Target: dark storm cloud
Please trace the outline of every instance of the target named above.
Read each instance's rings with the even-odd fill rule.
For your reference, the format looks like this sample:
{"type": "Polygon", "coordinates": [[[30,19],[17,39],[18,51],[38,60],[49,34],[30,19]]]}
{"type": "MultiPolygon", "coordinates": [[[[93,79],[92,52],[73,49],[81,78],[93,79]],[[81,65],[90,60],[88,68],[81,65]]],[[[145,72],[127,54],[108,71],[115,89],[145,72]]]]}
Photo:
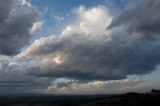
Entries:
{"type": "MultiPolygon", "coordinates": [[[[107,29],[111,32],[109,36],[105,34],[103,35],[87,35],[77,33],[73,33],[69,36],[62,38],[64,39],[58,38],[48,38],[53,42],[48,42],[42,39],[41,40],[42,45],[40,45],[36,48],[30,48],[32,49],[29,54],[33,58],[37,57],[46,59],[50,60],[55,58],[58,53],[62,53],[61,59],[65,61],[60,65],[56,65],[49,63],[42,64],[38,69],[38,70],[31,73],[38,76],[53,77],[61,77],[72,78],[80,80],[107,80],[124,79],[128,75],[143,75],[152,72],[159,63],[160,61],[160,49],[159,36],[160,32],[159,28],[160,24],[160,14],[159,10],[160,6],[160,0],[148,0],[141,3],[142,4],[137,4],[131,7],[129,7],[124,11],[116,18],[113,19],[110,25],[107,29]],[[48,57],[46,55],[54,55],[48,57]],[[104,39],[99,39],[102,37],[104,39]],[[92,38],[93,40],[89,39],[92,38]]],[[[37,70],[36,68],[32,70],[37,70]]]]}
{"type": "MultiPolygon", "coordinates": [[[[107,76],[106,73],[108,72],[103,72],[104,75],[97,75],[97,73],[88,72],[86,71],[90,71],[91,70],[86,70],[84,69],[86,68],[81,68],[81,70],[68,70],[56,69],[58,70],[54,69],[50,69],[46,68],[45,71],[40,69],[38,70],[37,66],[36,69],[37,70],[33,70],[32,68],[32,72],[31,72],[28,74],[34,75],[39,77],[43,77],[58,78],[63,78],[76,79],[82,81],[83,81],[83,83],[93,80],[117,80],[124,79],[127,77],[124,75],[114,75],[113,73],[109,73],[109,71],[107,76]],[[86,72],[81,72],[85,70],[86,72]],[[59,71],[61,72],[58,72],[59,71]],[[70,71],[72,72],[69,72],[70,71]]],[[[95,71],[95,72],[99,70],[94,70],[96,69],[92,70],[95,71]]]]}
{"type": "MultiPolygon", "coordinates": [[[[104,42],[104,44],[99,44],[101,45],[94,44],[87,42],[84,44],[80,43],[76,44],[70,41],[68,43],[64,43],[64,48],[60,48],[54,51],[48,51],[49,53],[53,53],[57,51],[62,52],[67,56],[66,62],[62,63],[61,65],[57,66],[53,64],[46,65],[45,68],[40,68],[41,66],[38,68],[32,69],[34,70],[32,74],[37,75],[43,77],[62,77],[73,78],[81,80],[107,80],[122,79],[126,78],[127,75],[131,75],[135,74],[140,75],[146,74],[154,70],[155,66],[159,63],[160,59],[160,50],[159,52],[160,47],[158,43],[159,42],[153,41],[154,42],[149,41],[137,40],[132,44],[129,43],[131,43],[133,39],[131,38],[127,38],[123,36],[123,38],[118,38],[117,34],[115,34],[116,38],[111,38],[114,40],[110,42],[104,42]],[[121,41],[122,39],[128,41],[121,41]]],[[[54,56],[52,57],[47,57],[53,59],[55,57],[54,56]]],[[[45,46],[45,50],[46,48],[48,46],[45,46]]],[[[63,60],[63,56],[62,54],[62,58],[63,60]]],[[[54,45],[51,46],[54,47],[54,45]]]]}
{"type": "Polygon", "coordinates": [[[140,33],[144,36],[151,38],[157,36],[159,36],[160,30],[160,11],[159,13],[160,7],[160,1],[158,0],[143,0],[143,2],[134,6],[129,7],[121,14],[117,17],[115,17],[115,18],[110,26],[110,28],[111,28],[123,25],[127,26],[130,33],[136,33],[134,32],[140,33]]]}
{"type": "Polygon", "coordinates": [[[5,55],[15,55],[19,53],[21,48],[28,43],[31,37],[30,32],[30,30],[34,22],[37,20],[39,12],[38,14],[38,12],[35,8],[27,4],[22,4],[24,3],[20,0],[1,0],[0,3],[0,54],[5,55]]]}
{"type": "Polygon", "coordinates": [[[50,84],[51,79],[47,78],[43,78],[32,76],[28,74],[28,70],[33,66],[29,65],[19,63],[15,64],[14,64],[10,61],[9,57],[8,59],[4,59],[2,60],[3,57],[1,57],[0,64],[0,94],[3,93],[19,93],[32,92],[33,89],[46,89],[50,84]]]}
{"type": "Polygon", "coordinates": [[[10,56],[16,55],[16,54],[20,53],[20,51],[25,45],[30,43],[31,35],[30,31],[34,23],[38,21],[39,15],[40,15],[38,10],[32,6],[29,2],[25,2],[25,0],[0,0],[0,93],[17,93],[30,91],[31,93],[31,89],[40,89],[44,88],[48,86],[49,82],[48,78],[39,78],[27,74],[27,70],[33,66],[23,63],[25,64],[16,62],[16,57],[11,58],[10,56]]]}

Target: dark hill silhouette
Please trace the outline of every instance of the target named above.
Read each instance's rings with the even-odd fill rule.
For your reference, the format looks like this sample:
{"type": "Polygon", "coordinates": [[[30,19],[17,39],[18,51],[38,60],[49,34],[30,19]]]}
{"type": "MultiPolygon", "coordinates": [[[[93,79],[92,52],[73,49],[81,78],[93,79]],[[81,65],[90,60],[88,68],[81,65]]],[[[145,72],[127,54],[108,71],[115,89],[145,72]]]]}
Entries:
{"type": "Polygon", "coordinates": [[[156,91],[160,92],[157,90],[153,90],[155,89],[151,90],[151,93],[142,93],[130,92],[125,94],[113,95],[45,95],[41,94],[36,95],[36,94],[33,95],[29,94],[21,96],[22,95],[10,96],[0,97],[0,106],[160,106],[160,94],[156,91]],[[155,93],[156,92],[156,95],[155,93]]]}
{"type": "Polygon", "coordinates": [[[151,93],[159,93],[160,95],[160,90],[157,90],[153,89],[152,88],[151,93]]]}

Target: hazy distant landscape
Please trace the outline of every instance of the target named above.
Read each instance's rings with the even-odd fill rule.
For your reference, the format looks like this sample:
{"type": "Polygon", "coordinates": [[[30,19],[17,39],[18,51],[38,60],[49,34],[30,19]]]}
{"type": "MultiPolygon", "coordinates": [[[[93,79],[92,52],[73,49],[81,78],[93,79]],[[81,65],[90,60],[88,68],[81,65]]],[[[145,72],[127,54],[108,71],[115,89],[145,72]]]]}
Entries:
{"type": "Polygon", "coordinates": [[[125,93],[127,94],[111,95],[31,95],[26,95],[20,96],[20,95],[9,97],[0,97],[0,106],[156,106],[160,105],[160,94],[146,93],[147,94],[131,93],[125,93]]]}

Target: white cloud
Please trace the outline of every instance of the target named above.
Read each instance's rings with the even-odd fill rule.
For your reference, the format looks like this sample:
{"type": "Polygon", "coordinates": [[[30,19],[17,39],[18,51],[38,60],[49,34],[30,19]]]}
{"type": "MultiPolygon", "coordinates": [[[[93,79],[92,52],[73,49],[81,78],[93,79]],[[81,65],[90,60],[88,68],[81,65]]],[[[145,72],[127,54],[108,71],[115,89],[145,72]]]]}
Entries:
{"type": "Polygon", "coordinates": [[[24,5],[31,6],[31,3],[26,0],[19,0],[23,6],[24,5]]]}
{"type": "Polygon", "coordinates": [[[55,15],[54,18],[56,20],[59,22],[62,22],[65,18],[61,16],[55,15]]]}
{"type": "Polygon", "coordinates": [[[108,33],[106,30],[106,27],[111,23],[112,19],[112,18],[107,8],[103,6],[100,6],[88,9],[83,6],[81,6],[77,9],[76,13],[78,17],[76,21],[70,25],[68,25],[65,30],[61,32],[63,33],[61,34],[66,35],[77,32],[80,33],[84,33],[86,35],[90,35],[88,34],[92,35],[99,36],[103,34],[108,33]]]}
{"type": "Polygon", "coordinates": [[[109,13],[109,12],[105,7],[101,6],[95,7],[96,8],[87,9],[83,6],[81,6],[78,11],[79,19],[79,27],[80,31],[87,33],[85,34],[99,35],[104,34],[106,32],[106,28],[111,22],[112,18],[109,13]]]}
{"type": "Polygon", "coordinates": [[[43,25],[43,22],[42,21],[38,21],[34,23],[33,24],[31,30],[30,28],[30,33],[33,34],[37,33],[38,32],[42,29],[43,25]]]}

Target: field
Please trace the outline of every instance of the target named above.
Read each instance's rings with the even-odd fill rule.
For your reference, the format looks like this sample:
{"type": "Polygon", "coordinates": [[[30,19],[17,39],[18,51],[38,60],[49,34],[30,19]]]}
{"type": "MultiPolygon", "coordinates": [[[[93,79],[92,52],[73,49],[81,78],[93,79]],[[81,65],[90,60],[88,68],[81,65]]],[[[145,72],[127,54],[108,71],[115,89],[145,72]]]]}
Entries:
{"type": "Polygon", "coordinates": [[[130,93],[126,93],[128,94],[114,95],[36,95],[14,96],[10,97],[8,96],[4,97],[0,97],[0,106],[159,106],[160,104],[160,94],[146,94],[130,93]]]}

